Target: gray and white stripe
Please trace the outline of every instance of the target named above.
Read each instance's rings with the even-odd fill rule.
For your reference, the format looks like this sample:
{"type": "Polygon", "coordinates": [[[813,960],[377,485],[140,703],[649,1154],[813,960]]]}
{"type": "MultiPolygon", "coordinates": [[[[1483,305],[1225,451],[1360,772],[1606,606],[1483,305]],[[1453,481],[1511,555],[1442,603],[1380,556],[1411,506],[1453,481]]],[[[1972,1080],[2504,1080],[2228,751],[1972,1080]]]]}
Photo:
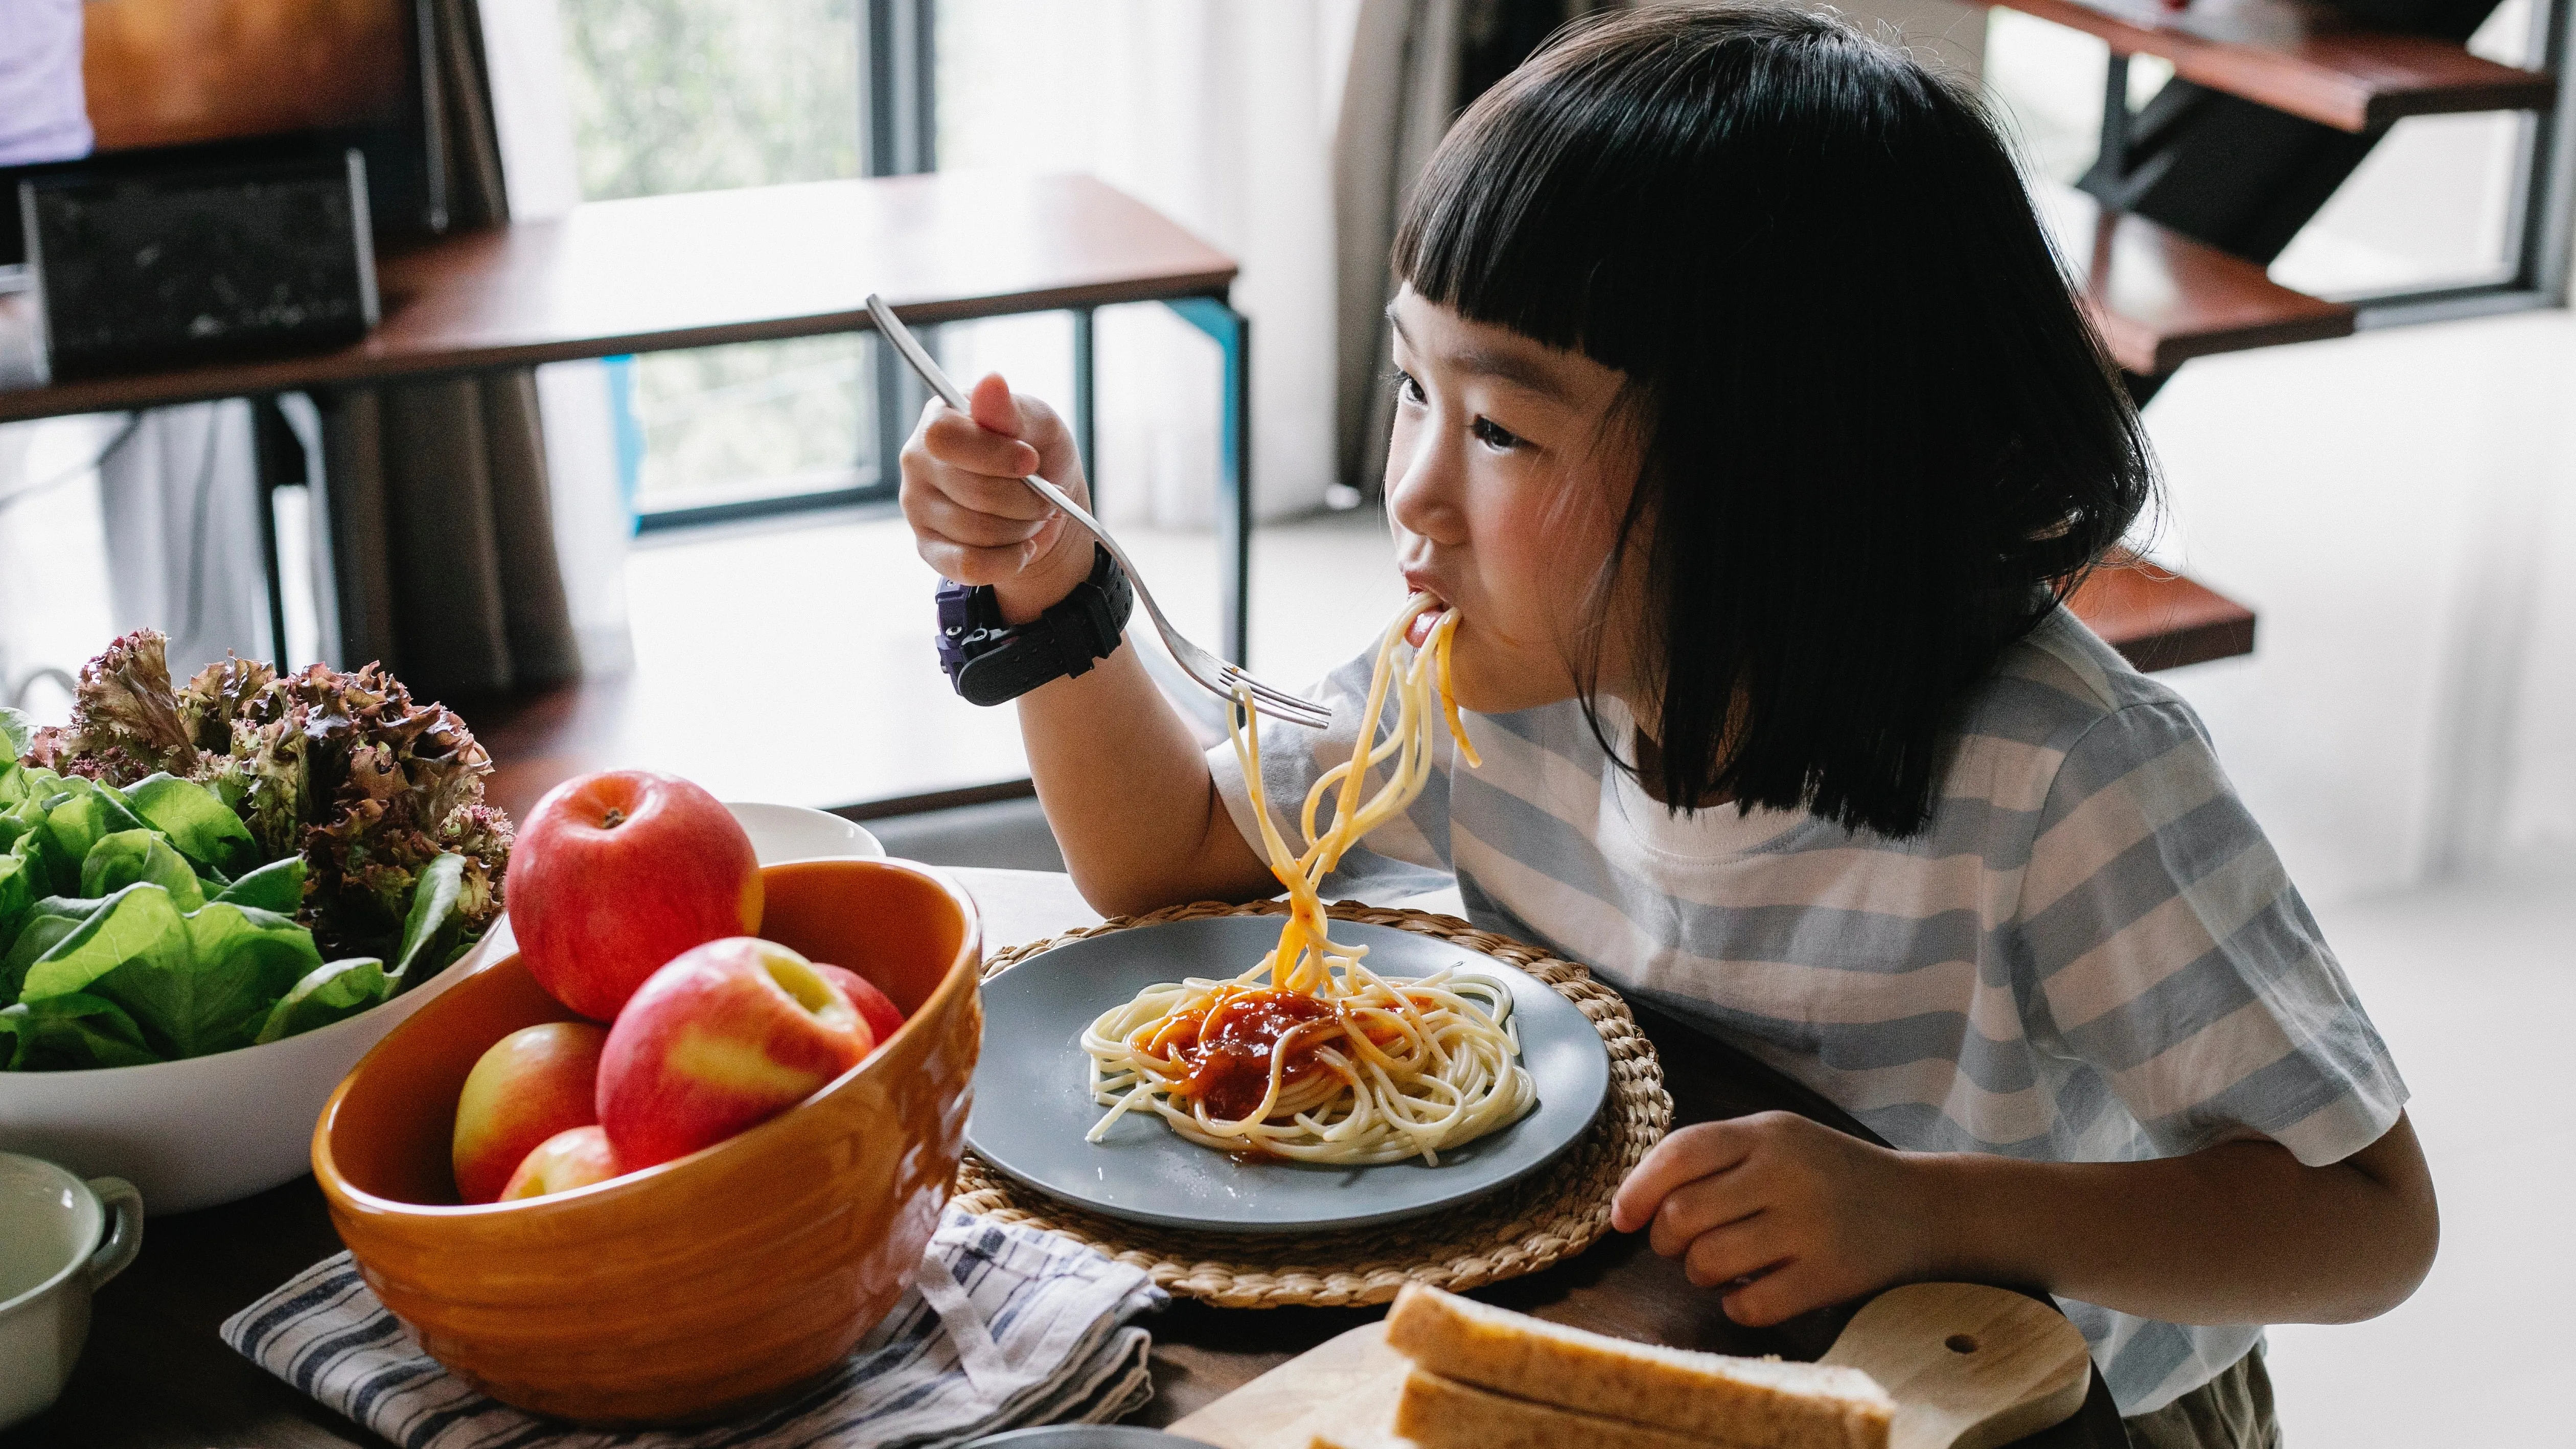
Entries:
{"type": "Polygon", "coordinates": [[[844,1362],[793,1398],[738,1422],[690,1430],[613,1432],[572,1428],[498,1403],[465,1385],[425,1355],[367,1287],[346,1252],[323,1260],[231,1318],[220,1329],[225,1342],[301,1392],[404,1449],[517,1449],[542,1442],[552,1449],[804,1449],[810,1445],[928,1449],[1027,1424],[1110,1421],[1136,1409],[1151,1396],[1146,1360],[1151,1338],[1134,1320],[1168,1300],[1143,1274],[1058,1235],[986,1222],[952,1207],[944,1216],[911,1290],[844,1362]]]}

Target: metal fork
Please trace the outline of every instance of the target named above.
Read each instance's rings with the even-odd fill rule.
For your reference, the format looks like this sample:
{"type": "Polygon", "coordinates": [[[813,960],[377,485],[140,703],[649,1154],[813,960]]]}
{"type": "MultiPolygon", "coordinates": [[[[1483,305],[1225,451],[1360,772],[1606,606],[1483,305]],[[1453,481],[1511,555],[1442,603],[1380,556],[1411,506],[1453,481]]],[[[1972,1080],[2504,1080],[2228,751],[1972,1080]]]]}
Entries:
{"type": "MultiPolygon", "coordinates": [[[[1156,603],[1137,568],[1098,520],[1052,483],[1032,474],[1021,481],[1088,531],[1123,569],[1172,658],[1194,683],[1233,703],[1239,685],[1260,713],[1309,728],[1325,729],[1333,717],[1328,707],[1261,683],[1242,669],[1195,644],[1174,627],[1156,603]]],[[[961,413],[972,412],[969,399],[944,372],[882,298],[872,293],[865,303],[877,327],[926,385],[951,408],[961,413]]]]}

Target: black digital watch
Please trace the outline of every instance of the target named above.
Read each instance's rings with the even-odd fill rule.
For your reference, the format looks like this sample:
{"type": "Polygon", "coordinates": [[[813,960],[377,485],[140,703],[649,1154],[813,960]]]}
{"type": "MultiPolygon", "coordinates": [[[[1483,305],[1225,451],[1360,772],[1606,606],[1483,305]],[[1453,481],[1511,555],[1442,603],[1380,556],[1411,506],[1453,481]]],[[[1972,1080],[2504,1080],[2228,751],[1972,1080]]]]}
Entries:
{"type": "Polygon", "coordinates": [[[1077,677],[1117,649],[1133,606],[1133,587],[1106,549],[1095,543],[1095,564],[1089,577],[1036,619],[1015,626],[1005,624],[991,586],[970,587],[943,579],[936,595],[939,627],[937,645],[941,665],[959,696],[982,707],[1007,702],[1059,677],[1077,677]]]}

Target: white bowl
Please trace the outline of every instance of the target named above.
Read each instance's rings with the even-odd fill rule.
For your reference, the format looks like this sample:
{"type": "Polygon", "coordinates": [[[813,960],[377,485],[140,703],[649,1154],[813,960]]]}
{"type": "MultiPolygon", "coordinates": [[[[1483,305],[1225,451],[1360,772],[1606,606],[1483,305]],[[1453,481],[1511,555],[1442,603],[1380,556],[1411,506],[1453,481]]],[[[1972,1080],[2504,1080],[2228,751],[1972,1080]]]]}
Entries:
{"type": "Polygon", "coordinates": [[[726,806],[753,841],[758,864],[767,865],[789,861],[825,858],[883,858],[887,853],[879,840],[861,825],[821,810],[778,804],[727,802],[726,806]]]}
{"type": "Polygon", "coordinates": [[[167,1063],[80,1071],[0,1072],[0,1149],[49,1160],[84,1178],[115,1176],[135,1184],[150,1215],[182,1212],[245,1198],[309,1172],[312,1132],[323,1104],[351,1067],[391,1029],[462,976],[491,949],[512,950],[501,922],[473,951],[416,989],[341,1022],[267,1044],[167,1063]]]}

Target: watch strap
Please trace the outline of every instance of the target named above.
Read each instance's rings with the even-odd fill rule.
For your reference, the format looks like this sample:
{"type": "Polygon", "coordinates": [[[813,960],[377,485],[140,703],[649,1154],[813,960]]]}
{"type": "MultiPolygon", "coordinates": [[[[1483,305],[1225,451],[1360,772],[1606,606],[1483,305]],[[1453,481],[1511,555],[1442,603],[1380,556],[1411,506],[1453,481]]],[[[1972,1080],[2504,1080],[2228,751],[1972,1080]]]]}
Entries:
{"type": "Polygon", "coordinates": [[[1133,607],[1133,586],[1106,550],[1095,543],[1094,569],[1086,579],[1036,619],[1015,626],[1003,624],[992,589],[945,584],[940,591],[940,656],[957,694],[972,703],[988,706],[1014,699],[1060,677],[1078,677],[1117,649],[1133,607]]]}

